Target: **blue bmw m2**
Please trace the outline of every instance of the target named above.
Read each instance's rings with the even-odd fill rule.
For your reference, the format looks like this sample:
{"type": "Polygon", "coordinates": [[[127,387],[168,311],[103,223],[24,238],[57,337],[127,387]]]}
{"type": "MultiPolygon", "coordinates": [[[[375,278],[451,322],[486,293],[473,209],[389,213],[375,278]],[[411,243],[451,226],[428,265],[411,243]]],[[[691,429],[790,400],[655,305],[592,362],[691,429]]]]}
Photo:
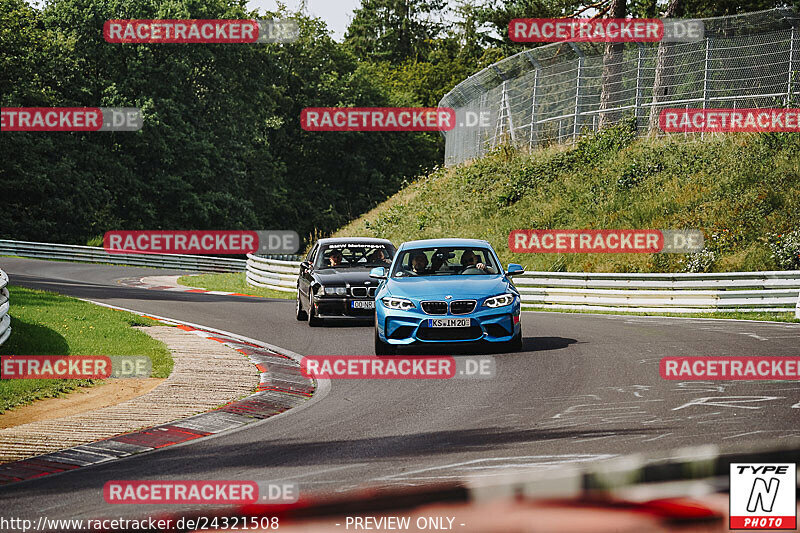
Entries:
{"type": "Polygon", "coordinates": [[[487,241],[470,239],[434,239],[406,242],[401,245],[389,267],[373,268],[369,276],[381,280],[376,293],[375,355],[393,355],[399,346],[415,344],[458,343],[473,343],[480,342],[502,344],[508,351],[519,351],[523,343],[520,319],[521,303],[519,293],[510,278],[524,272],[522,266],[510,263],[507,271],[503,269],[495,252],[487,241]]]}

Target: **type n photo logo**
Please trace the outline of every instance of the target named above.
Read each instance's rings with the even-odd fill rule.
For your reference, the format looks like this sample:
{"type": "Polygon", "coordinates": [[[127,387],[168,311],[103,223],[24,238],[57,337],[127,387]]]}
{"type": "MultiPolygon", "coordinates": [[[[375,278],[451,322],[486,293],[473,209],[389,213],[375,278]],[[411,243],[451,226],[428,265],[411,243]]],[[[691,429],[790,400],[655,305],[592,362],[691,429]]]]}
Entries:
{"type": "Polygon", "coordinates": [[[776,463],[737,463],[730,465],[730,529],[787,530],[795,530],[797,523],[796,489],[797,481],[795,463],[780,464],[776,463]]]}

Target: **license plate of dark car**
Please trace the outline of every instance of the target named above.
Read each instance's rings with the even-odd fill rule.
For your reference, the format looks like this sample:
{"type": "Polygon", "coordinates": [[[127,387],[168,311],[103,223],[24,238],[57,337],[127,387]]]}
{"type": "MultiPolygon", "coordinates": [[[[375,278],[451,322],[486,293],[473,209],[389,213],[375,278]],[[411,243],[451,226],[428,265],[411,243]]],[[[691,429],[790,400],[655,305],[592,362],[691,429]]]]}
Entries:
{"type": "Polygon", "coordinates": [[[471,322],[469,318],[453,318],[451,319],[428,319],[428,327],[435,328],[442,328],[465,327],[471,327],[471,322]]]}
{"type": "Polygon", "coordinates": [[[352,308],[357,309],[375,309],[375,302],[371,300],[365,301],[351,301],[352,308]]]}

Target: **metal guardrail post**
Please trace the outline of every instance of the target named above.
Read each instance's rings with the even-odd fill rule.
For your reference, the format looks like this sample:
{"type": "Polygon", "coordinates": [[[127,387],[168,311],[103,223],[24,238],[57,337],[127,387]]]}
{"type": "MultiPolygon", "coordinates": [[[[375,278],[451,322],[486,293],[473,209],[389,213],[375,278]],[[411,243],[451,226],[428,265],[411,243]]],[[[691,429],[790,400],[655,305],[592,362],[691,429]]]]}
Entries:
{"type": "Polygon", "coordinates": [[[638,130],[638,122],[640,117],[641,111],[643,94],[642,93],[643,89],[642,85],[643,67],[645,48],[641,42],[636,42],[638,50],[636,77],[636,82],[635,105],[634,115],[636,122],[637,132],[638,130]]]}
{"type": "Polygon", "coordinates": [[[793,72],[794,74],[793,66],[795,58],[796,29],[797,28],[793,26],[790,34],[789,53],[788,70],[787,91],[786,108],[790,106],[792,92],[793,72]]]}
{"type": "Polygon", "coordinates": [[[531,102],[531,124],[529,136],[529,150],[533,148],[534,140],[537,137],[536,132],[536,124],[535,120],[536,116],[536,103],[541,65],[539,61],[526,51],[525,56],[534,67],[535,68],[531,102]]]}
{"type": "MultiPolygon", "coordinates": [[[[706,41],[704,68],[703,95],[703,109],[707,109],[708,99],[708,92],[710,80],[709,76],[710,72],[710,67],[712,44],[712,38],[707,36],[706,41]]],[[[704,138],[704,130],[701,134],[701,138],[704,138]]]]}
{"type": "Polygon", "coordinates": [[[504,73],[495,65],[493,65],[493,69],[500,78],[503,79],[500,107],[498,114],[497,125],[495,131],[495,146],[500,142],[499,138],[503,133],[503,121],[504,115],[507,119],[510,137],[511,137],[512,144],[516,145],[516,139],[508,94],[508,76],[504,73]]]}
{"type": "Polygon", "coordinates": [[[582,92],[582,80],[585,56],[585,55],[574,42],[568,42],[569,45],[578,56],[578,65],[576,73],[576,88],[574,113],[573,132],[573,139],[576,139],[580,133],[580,111],[582,92]]]}
{"type": "Polygon", "coordinates": [[[795,312],[795,318],[800,319],[800,291],[798,294],[798,299],[795,312]]]}

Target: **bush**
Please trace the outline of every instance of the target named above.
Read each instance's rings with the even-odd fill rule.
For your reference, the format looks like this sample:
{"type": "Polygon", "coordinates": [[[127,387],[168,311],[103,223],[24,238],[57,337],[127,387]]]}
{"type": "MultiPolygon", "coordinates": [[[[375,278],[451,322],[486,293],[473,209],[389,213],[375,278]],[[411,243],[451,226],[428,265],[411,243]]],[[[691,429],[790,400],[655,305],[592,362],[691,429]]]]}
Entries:
{"type": "Polygon", "coordinates": [[[772,252],[772,256],[779,268],[785,270],[800,270],[800,230],[796,230],[792,232],[781,234],[770,234],[768,238],[769,245],[772,252]]]}

